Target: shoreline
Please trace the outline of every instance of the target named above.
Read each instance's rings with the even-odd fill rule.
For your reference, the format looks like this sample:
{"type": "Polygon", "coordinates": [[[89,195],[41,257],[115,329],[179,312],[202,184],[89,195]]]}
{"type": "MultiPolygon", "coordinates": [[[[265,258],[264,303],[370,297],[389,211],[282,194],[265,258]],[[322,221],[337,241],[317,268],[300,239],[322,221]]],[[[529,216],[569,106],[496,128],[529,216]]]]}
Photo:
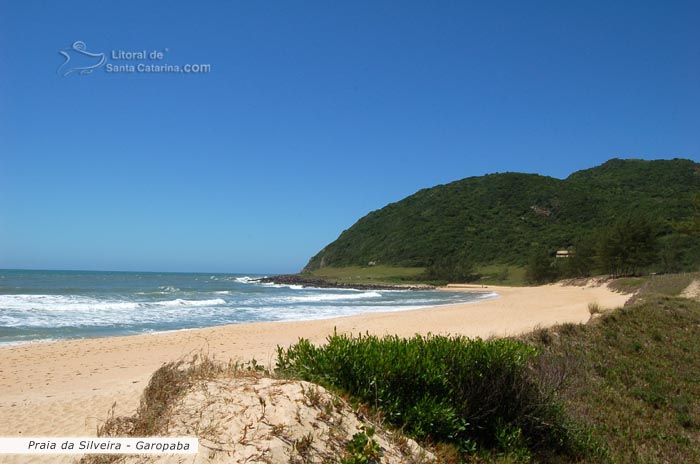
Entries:
{"type": "MultiPolygon", "coordinates": [[[[153,372],[165,363],[189,358],[199,353],[206,353],[220,361],[247,361],[253,358],[266,367],[273,365],[277,346],[289,346],[302,337],[321,344],[335,329],[339,333],[411,336],[417,334],[462,335],[472,337],[508,336],[527,332],[539,326],[548,326],[566,322],[586,322],[589,318],[588,303],[595,302],[606,308],[621,307],[629,296],[614,292],[603,286],[572,287],[557,284],[538,287],[508,287],[490,286],[483,288],[445,287],[446,291],[482,291],[498,293],[498,297],[428,308],[365,314],[318,320],[287,322],[257,322],[152,334],[65,340],[0,347],[0,436],[94,436],[98,425],[107,417],[114,404],[115,415],[131,415],[136,408],[141,394],[153,372]]],[[[36,456],[8,456],[11,462],[36,462],[36,456]]],[[[61,462],[57,455],[49,462],[61,462]]]]}
{"type": "Polygon", "coordinates": [[[382,288],[362,289],[346,287],[325,287],[325,288],[345,290],[351,289],[363,291],[369,290],[400,291],[414,291],[419,290],[453,292],[458,288],[466,293],[473,294],[494,294],[495,296],[488,298],[477,297],[473,300],[416,307],[412,306],[389,306],[379,311],[371,311],[345,315],[334,315],[308,319],[286,319],[270,321],[247,321],[200,327],[188,327],[140,333],[103,335],[41,339],[22,341],[0,342],[0,351],[4,348],[38,344],[48,344],[69,341],[90,340],[94,339],[128,337],[145,336],[174,333],[196,330],[204,330],[223,327],[251,324],[309,322],[343,318],[373,314],[392,313],[439,308],[447,306],[477,303],[492,298],[498,298],[498,294],[493,291],[484,291],[483,287],[473,287],[449,286],[443,287],[419,288],[396,287],[396,286],[382,288]]]}

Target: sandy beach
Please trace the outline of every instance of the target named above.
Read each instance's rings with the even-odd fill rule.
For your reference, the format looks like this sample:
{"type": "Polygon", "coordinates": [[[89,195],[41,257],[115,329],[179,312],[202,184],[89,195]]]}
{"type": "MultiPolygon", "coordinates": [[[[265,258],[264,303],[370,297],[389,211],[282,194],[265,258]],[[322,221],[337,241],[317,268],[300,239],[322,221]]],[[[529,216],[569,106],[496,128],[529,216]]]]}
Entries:
{"type": "MultiPolygon", "coordinates": [[[[447,290],[456,291],[496,292],[498,297],[477,302],[407,311],[369,314],[316,321],[253,323],[148,335],[85,339],[0,347],[0,436],[94,436],[98,425],[106,418],[113,405],[117,415],[134,413],[139,397],[151,374],[164,363],[189,357],[201,352],[223,361],[231,359],[245,361],[253,358],[265,365],[273,365],[277,346],[288,346],[301,337],[320,343],[335,329],[340,333],[359,333],[411,335],[416,333],[459,334],[474,337],[506,336],[522,333],[537,327],[566,322],[584,322],[589,319],[588,304],[594,301],[606,309],[621,306],[629,296],[612,292],[605,287],[548,285],[539,287],[486,287],[454,286],[447,290]]],[[[40,462],[72,462],[71,456],[5,456],[1,462],[21,463],[40,462]]]]}

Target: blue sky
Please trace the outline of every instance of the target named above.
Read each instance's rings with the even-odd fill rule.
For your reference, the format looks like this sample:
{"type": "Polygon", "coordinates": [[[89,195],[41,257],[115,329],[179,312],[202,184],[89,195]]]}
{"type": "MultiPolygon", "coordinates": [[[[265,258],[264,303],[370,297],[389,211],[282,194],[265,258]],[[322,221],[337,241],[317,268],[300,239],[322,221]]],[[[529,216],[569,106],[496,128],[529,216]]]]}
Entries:
{"type": "MultiPolygon", "coordinates": [[[[700,158],[700,11],[698,2],[424,1],[182,2],[0,1],[0,267],[13,268],[238,272],[291,272],[365,214],[426,187],[467,177],[502,171],[535,172],[560,178],[613,157],[700,158]],[[90,53],[165,50],[164,64],[211,64],[210,73],[107,73],[104,65],[87,75],[57,73],[64,59],[58,52],[82,40],[90,53]]],[[[107,64],[151,64],[152,60],[117,61],[108,56],[107,64]]]]}

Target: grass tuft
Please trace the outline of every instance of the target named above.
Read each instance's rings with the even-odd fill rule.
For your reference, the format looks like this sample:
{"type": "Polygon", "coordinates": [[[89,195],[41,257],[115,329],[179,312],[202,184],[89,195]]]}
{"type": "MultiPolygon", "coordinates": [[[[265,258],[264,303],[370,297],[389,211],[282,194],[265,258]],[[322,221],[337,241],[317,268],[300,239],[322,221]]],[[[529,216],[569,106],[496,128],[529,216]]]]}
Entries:
{"type": "Polygon", "coordinates": [[[588,304],[588,310],[591,317],[596,316],[594,315],[598,314],[602,313],[602,309],[600,305],[596,302],[592,302],[588,304]]]}

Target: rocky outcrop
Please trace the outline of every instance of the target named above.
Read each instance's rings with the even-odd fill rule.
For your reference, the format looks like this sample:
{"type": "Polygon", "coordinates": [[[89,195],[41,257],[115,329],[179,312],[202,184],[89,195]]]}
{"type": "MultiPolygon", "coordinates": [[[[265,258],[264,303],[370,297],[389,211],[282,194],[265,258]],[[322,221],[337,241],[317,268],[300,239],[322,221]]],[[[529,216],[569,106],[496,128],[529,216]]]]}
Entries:
{"type": "Polygon", "coordinates": [[[308,277],[296,274],[288,274],[262,278],[254,280],[254,282],[265,283],[272,283],[282,285],[298,285],[304,287],[346,289],[369,290],[427,290],[434,289],[434,287],[426,284],[400,285],[372,284],[361,284],[340,282],[311,277],[308,277]]]}

